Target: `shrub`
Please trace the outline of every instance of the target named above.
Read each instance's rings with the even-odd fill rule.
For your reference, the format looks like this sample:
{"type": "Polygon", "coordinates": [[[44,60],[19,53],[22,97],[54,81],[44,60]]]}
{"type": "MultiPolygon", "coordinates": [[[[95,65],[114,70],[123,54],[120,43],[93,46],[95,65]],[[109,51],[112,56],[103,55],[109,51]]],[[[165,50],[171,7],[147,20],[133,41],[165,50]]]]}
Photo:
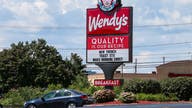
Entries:
{"type": "MultiPolygon", "coordinates": [[[[32,99],[35,98],[42,96],[44,94],[44,90],[40,88],[26,87],[21,87],[17,89],[12,89],[5,94],[4,95],[2,99],[1,98],[0,103],[4,105],[5,106],[22,106],[24,102],[32,99]]],[[[49,89],[45,90],[48,91],[48,90],[49,89]]],[[[52,86],[53,88],[53,85],[52,86]]]]}
{"type": "Polygon", "coordinates": [[[192,78],[182,77],[177,77],[179,78],[174,78],[168,79],[161,81],[161,85],[162,93],[163,93],[167,96],[171,95],[169,94],[174,94],[181,100],[189,100],[189,99],[192,95],[192,91],[191,93],[192,87],[192,78]]]}
{"type": "Polygon", "coordinates": [[[123,91],[124,91],[122,86],[116,86],[118,87],[114,87],[113,91],[115,92],[117,99],[123,91]]]}
{"type": "Polygon", "coordinates": [[[91,86],[87,88],[86,87],[87,91],[84,90],[83,92],[88,94],[89,95],[93,95],[96,91],[104,89],[102,88],[104,87],[91,86]]]}
{"type": "Polygon", "coordinates": [[[156,94],[161,92],[161,87],[159,82],[155,80],[145,80],[144,82],[143,93],[150,93],[148,94],[152,93],[150,94],[156,94]]]}
{"type": "Polygon", "coordinates": [[[176,96],[170,97],[168,97],[163,94],[150,94],[138,93],[140,94],[136,94],[136,99],[139,100],[152,101],[161,101],[159,102],[168,101],[178,101],[178,98],[176,96]]]}
{"type": "Polygon", "coordinates": [[[126,82],[124,86],[124,90],[127,92],[140,93],[150,93],[154,94],[162,92],[161,91],[161,87],[159,82],[155,80],[147,80],[133,79],[134,80],[130,80],[126,82]]]}
{"type": "Polygon", "coordinates": [[[192,102],[192,98],[188,99],[192,102]]]}
{"type": "Polygon", "coordinates": [[[12,89],[7,93],[6,93],[2,99],[1,98],[0,103],[4,104],[2,105],[10,106],[17,105],[15,106],[19,105],[23,105],[24,101],[25,101],[41,96],[43,94],[43,90],[39,88],[26,87],[22,87],[17,89],[12,89]]]}
{"type": "Polygon", "coordinates": [[[60,84],[55,84],[57,85],[53,84],[49,84],[47,88],[43,90],[45,91],[41,91],[44,93],[42,94],[46,94],[51,91],[61,89],[64,87],[60,84]]]}
{"type": "Polygon", "coordinates": [[[0,100],[0,103],[5,106],[9,106],[7,105],[12,106],[23,105],[24,99],[23,99],[18,91],[19,90],[11,89],[5,96],[4,94],[4,98],[0,100]]]}
{"type": "Polygon", "coordinates": [[[132,79],[134,80],[125,81],[124,87],[124,91],[128,92],[139,93],[140,93],[142,88],[141,89],[141,85],[143,85],[143,81],[138,79],[132,79]]]}
{"type": "Polygon", "coordinates": [[[105,89],[107,90],[99,90],[97,91],[93,94],[93,98],[96,99],[96,102],[100,103],[113,101],[115,97],[115,93],[111,90],[105,89]]]}
{"type": "Polygon", "coordinates": [[[83,92],[89,95],[91,95],[96,91],[103,89],[103,87],[100,87],[92,86],[89,82],[86,76],[82,76],[78,75],[77,77],[76,75],[76,78],[74,82],[72,83],[73,84],[68,87],[71,89],[75,89],[83,92]]]}
{"type": "Polygon", "coordinates": [[[131,92],[122,92],[119,97],[119,100],[124,103],[131,103],[136,102],[136,98],[135,94],[134,94],[131,92]]]}

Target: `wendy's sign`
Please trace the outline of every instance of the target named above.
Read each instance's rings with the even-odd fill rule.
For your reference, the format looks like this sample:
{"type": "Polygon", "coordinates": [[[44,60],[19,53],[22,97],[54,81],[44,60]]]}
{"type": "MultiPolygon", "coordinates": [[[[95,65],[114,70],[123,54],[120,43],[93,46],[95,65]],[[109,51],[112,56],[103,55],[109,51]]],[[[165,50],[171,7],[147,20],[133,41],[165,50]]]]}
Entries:
{"type": "Polygon", "coordinates": [[[128,34],[130,32],[131,22],[131,8],[121,8],[113,13],[109,15],[104,13],[99,9],[98,8],[96,9],[88,9],[87,12],[87,33],[88,35],[103,34],[128,34]]]}
{"type": "Polygon", "coordinates": [[[87,19],[86,24],[87,22],[87,31],[86,29],[87,37],[87,62],[90,63],[112,63],[117,62],[115,63],[121,62],[119,63],[128,62],[132,62],[132,23],[133,11],[132,7],[121,7],[120,0],[98,0],[98,8],[95,8],[87,9],[87,19]]]}

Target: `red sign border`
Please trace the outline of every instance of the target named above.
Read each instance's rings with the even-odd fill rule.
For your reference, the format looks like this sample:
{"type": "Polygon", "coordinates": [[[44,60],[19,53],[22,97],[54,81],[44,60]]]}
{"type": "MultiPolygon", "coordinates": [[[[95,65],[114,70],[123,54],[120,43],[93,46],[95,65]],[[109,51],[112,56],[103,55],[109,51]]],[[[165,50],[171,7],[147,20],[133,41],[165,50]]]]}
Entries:
{"type": "MultiPolygon", "coordinates": [[[[116,62],[99,62],[102,63],[131,63],[133,60],[133,53],[132,55],[133,51],[133,7],[118,7],[121,8],[130,8],[130,16],[129,20],[131,20],[130,23],[129,30],[130,30],[128,34],[120,34],[116,35],[118,34],[112,34],[108,35],[104,34],[106,35],[100,35],[102,36],[107,36],[114,35],[121,36],[128,35],[129,37],[129,45],[130,47],[128,48],[129,52],[129,56],[128,54],[129,59],[128,61],[116,62]]],[[[99,63],[97,62],[89,62],[88,60],[88,56],[87,52],[88,54],[87,43],[88,45],[87,40],[88,36],[96,36],[94,35],[89,35],[87,34],[88,26],[87,22],[88,18],[88,14],[86,14],[86,62],[89,63],[99,63]]],[[[115,9],[109,13],[116,11],[118,10],[115,10],[119,8],[117,8],[115,9]]],[[[90,8],[86,10],[93,9],[98,9],[96,8],[90,8]]],[[[99,35],[101,34],[97,34],[99,35]]]]}

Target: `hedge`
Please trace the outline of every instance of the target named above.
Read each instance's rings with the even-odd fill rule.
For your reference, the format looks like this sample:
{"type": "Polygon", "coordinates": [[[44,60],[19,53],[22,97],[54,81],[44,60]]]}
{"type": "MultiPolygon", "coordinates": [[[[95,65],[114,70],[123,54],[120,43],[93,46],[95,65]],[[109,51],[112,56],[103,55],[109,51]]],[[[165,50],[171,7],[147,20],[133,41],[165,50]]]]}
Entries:
{"type": "Polygon", "coordinates": [[[167,96],[171,95],[169,94],[174,94],[181,100],[189,100],[192,96],[192,91],[191,93],[192,87],[192,78],[186,77],[180,77],[176,78],[172,78],[161,81],[161,85],[162,93],[166,95],[167,96]]]}
{"type": "Polygon", "coordinates": [[[154,94],[159,94],[161,93],[168,97],[170,97],[174,95],[180,99],[178,100],[189,100],[192,96],[192,91],[191,93],[192,87],[192,78],[188,77],[178,77],[176,78],[171,78],[160,81],[161,82],[154,80],[144,80],[136,79],[130,80],[126,82],[125,83],[124,87],[124,91],[129,92],[137,93],[154,94]]]}
{"type": "Polygon", "coordinates": [[[144,93],[148,94],[149,93],[153,94],[160,93],[161,91],[161,87],[159,82],[155,80],[146,80],[135,79],[127,81],[126,80],[124,87],[124,91],[128,92],[132,92],[136,94],[137,93],[144,93]]]}

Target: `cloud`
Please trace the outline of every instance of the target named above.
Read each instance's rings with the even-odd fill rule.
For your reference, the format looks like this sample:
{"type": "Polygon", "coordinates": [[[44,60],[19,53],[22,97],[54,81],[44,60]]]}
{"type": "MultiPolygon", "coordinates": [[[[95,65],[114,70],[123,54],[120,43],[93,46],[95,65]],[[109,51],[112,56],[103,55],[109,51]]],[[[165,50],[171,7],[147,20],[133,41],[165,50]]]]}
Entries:
{"type": "MultiPolygon", "coordinates": [[[[54,20],[52,16],[48,14],[47,10],[48,6],[48,5],[45,1],[41,0],[36,0],[32,2],[22,1],[4,0],[2,2],[1,0],[2,8],[3,8],[7,10],[11,13],[12,13],[13,18],[8,20],[4,23],[5,25],[14,26],[26,26],[26,25],[30,27],[33,26],[41,26],[50,25],[54,25],[54,20]]],[[[38,27],[37,31],[39,29],[38,27]]]]}
{"type": "Polygon", "coordinates": [[[147,0],[144,2],[136,1],[132,0],[130,1],[122,0],[124,6],[130,5],[128,6],[133,6],[133,12],[134,10],[133,16],[134,14],[134,18],[133,20],[135,25],[149,25],[154,24],[152,25],[158,24],[177,23],[186,23],[191,22],[191,18],[192,16],[190,10],[192,9],[191,4],[192,6],[192,0],[157,0],[159,1],[153,0],[147,0]]]}
{"type": "Polygon", "coordinates": [[[62,14],[66,14],[66,13],[71,11],[74,10],[79,9],[81,10],[85,10],[89,7],[93,7],[92,8],[97,6],[97,0],[60,0],[60,6],[62,14]]]}
{"type": "Polygon", "coordinates": [[[6,40],[6,38],[2,36],[4,34],[0,33],[1,37],[0,38],[0,46],[1,46],[0,49],[1,51],[2,48],[1,47],[5,45],[4,44],[6,40]]]}
{"type": "Polygon", "coordinates": [[[191,5],[192,4],[192,0],[161,0],[162,2],[167,4],[167,3],[171,4],[170,3],[173,5],[181,5],[179,6],[184,5],[191,5]]]}
{"type": "Polygon", "coordinates": [[[137,56],[134,57],[140,61],[137,62],[144,62],[149,60],[150,58],[150,56],[152,53],[148,51],[144,51],[140,52],[137,56]]]}
{"type": "Polygon", "coordinates": [[[176,0],[176,3],[186,5],[192,4],[192,0],[176,0]]]}
{"type": "MultiPolygon", "coordinates": [[[[159,10],[153,11],[155,10],[151,11],[148,11],[148,7],[147,9],[142,9],[140,10],[144,10],[143,14],[142,16],[138,16],[138,20],[136,20],[137,22],[135,23],[142,25],[142,24],[145,25],[143,24],[150,25],[157,25],[172,24],[188,23],[192,22],[191,21],[191,15],[189,14],[182,13],[181,10],[171,9],[173,10],[166,8],[160,8],[159,10]]],[[[150,10],[152,10],[151,8],[150,10]]]]}
{"type": "Polygon", "coordinates": [[[182,15],[182,12],[178,10],[171,10],[163,8],[159,10],[159,13],[162,14],[164,14],[162,15],[167,18],[164,20],[167,20],[167,22],[171,22],[180,23],[178,22],[185,23],[189,23],[191,20],[191,15],[182,15]]]}

